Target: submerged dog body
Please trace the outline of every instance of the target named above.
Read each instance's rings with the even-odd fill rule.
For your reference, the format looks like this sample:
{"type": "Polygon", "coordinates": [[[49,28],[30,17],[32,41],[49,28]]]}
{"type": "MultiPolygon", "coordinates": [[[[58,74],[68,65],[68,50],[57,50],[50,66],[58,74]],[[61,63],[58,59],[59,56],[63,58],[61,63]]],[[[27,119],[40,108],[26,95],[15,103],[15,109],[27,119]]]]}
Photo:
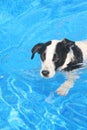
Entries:
{"type": "Polygon", "coordinates": [[[63,39],[65,40],[55,40],[49,41],[45,43],[39,43],[32,48],[32,55],[31,59],[33,59],[36,52],[39,53],[42,61],[42,67],[40,71],[41,76],[46,78],[50,78],[54,76],[56,71],[58,70],[60,71],[64,71],[68,73],[66,73],[67,79],[57,90],[57,93],[61,95],[66,95],[71,87],[72,87],[75,81],[78,77],[76,73],[72,72],[72,70],[75,70],[79,68],[83,67],[83,62],[86,62],[87,58],[87,41],[78,41],[74,42],[67,39],[63,39]]]}

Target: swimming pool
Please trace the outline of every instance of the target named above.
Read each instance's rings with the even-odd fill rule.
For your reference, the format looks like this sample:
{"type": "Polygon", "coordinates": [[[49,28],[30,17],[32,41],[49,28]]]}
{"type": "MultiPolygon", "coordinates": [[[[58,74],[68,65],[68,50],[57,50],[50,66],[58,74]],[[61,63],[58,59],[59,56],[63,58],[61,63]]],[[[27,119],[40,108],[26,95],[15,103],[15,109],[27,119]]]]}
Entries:
{"type": "Polygon", "coordinates": [[[80,70],[78,73],[82,76],[76,82],[74,86],[70,91],[68,95],[64,97],[60,96],[55,93],[56,88],[65,80],[61,73],[57,73],[55,77],[51,79],[46,80],[40,77],[39,71],[40,67],[40,61],[37,55],[34,61],[31,61],[30,56],[31,58],[31,50],[32,46],[39,42],[43,42],[47,41],[51,39],[59,39],[68,38],[72,40],[80,40],[87,39],[87,1],[79,0],[48,0],[20,0],[16,1],[12,0],[8,1],[0,0],[0,130],[87,130],[87,91],[86,93],[87,87],[87,69],[80,70]]]}

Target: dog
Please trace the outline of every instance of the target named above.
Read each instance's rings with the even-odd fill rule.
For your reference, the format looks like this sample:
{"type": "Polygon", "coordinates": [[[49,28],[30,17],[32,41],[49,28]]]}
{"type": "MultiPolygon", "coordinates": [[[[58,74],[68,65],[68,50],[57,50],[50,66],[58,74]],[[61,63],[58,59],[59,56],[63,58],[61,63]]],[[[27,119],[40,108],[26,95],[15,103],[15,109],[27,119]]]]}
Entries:
{"type": "Polygon", "coordinates": [[[73,87],[75,80],[79,78],[79,77],[76,70],[83,67],[86,62],[87,58],[87,40],[83,41],[77,41],[75,42],[70,40],[66,38],[62,39],[64,40],[52,40],[45,43],[39,43],[35,45],[32,49],[32,54],[31,59],[33,59],[36,53],[40,54],[41,59],[42,63],[42,67],[40,71],[40,75],[45,78],[52,78],[55,74],[57,70],[63,72],[65,72],[66,77],[66,81],[56,90],[57,94],[62,95],[67,95],[71,87],[73,87]]]}

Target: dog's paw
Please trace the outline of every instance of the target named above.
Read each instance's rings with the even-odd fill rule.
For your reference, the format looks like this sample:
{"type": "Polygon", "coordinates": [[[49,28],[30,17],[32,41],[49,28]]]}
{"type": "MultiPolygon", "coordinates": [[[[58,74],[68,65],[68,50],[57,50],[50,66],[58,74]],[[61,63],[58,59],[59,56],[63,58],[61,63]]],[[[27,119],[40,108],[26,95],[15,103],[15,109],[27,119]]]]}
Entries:
{"type": "Polygon", "coordinates": [[[69,84],[67,84],[66,82],[63,84],[56,90],[57,94],[64,96],[66,96],[68,94],[69,88],[70,90],[69,84]]]}
{"type": "Polygon", "coordinates": [[[66,96],[68,93],[70,89],[73,85],[73,82],[69,81],[66,81],[56,90],[57,94],[64,96],[66,96]]]}
{"type": "Polygon", "coordinates": [[[67,88],[63,86],[59,87],[56,91],[56,93],[60,95],[65,96],[68,94],[69,88],[67,88]]]}
{"type": "Polygon", "coordinates": [[[69,89],[68,88],[60,87],[56,90],[56,93],[60,95],[65,96],[68,94],[69,89]]]}

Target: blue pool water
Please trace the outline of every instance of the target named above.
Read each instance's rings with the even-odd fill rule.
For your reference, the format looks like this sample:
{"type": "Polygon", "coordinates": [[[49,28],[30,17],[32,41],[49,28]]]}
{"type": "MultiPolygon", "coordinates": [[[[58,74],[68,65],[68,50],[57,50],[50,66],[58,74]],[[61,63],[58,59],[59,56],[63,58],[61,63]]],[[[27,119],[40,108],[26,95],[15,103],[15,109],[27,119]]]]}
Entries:
{"type": "Polygon", "coordinates": [[[35,60],[31,61],[30,56],[31,58],[31,49],[35,44],[39,42],[43,42],[47,41],[51,39],[59,39],[68,38],[72,40],[80,40],[87,39],[87,1],[81,0],[16,0],[0,0],[0,130],[87,130],[87,70],[85,69],[79,71],[80,78],[76,82],[73,88],[72,88],[67,96],[63,97],[56,94],[55,91],[60,84],[64,82],[65,78],[61,73],[57,73],[54,78],[48,80],[41,78],[39,73],[40,67],[40,59],[37,54],[35,60]]]}

